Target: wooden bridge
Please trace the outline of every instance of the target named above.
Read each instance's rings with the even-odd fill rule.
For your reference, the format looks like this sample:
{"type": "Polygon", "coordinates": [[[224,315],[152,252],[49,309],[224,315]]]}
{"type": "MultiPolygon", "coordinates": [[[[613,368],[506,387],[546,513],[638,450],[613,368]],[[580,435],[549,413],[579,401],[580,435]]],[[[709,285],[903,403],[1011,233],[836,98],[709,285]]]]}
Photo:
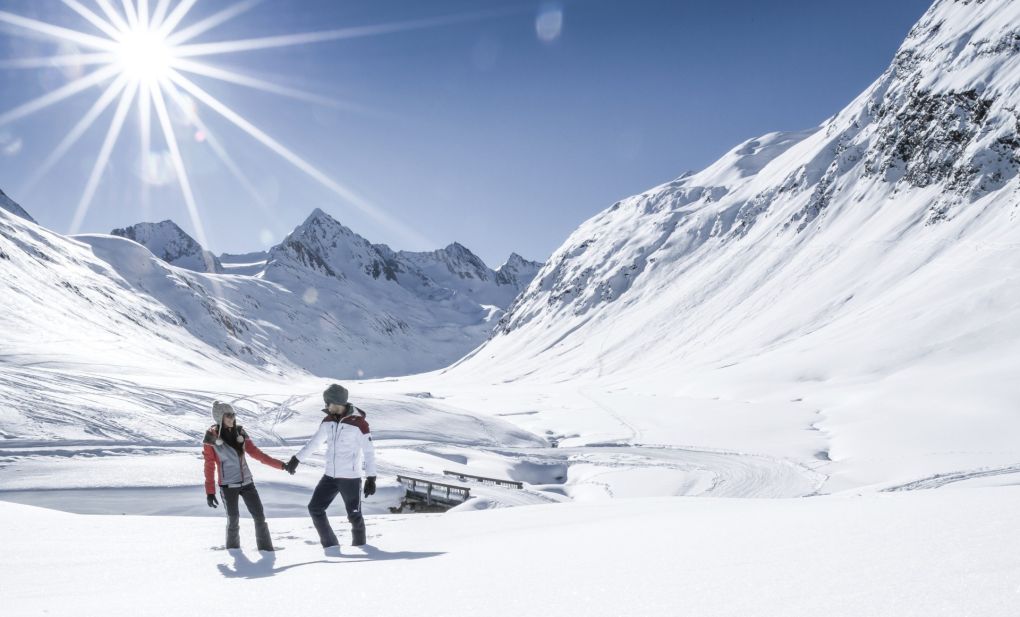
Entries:
{"type": "Polygon", "coordinates": [[[446,470],[444,470],[443,474],[454,477],[461,481],[473,481],[485,484],[489,484],[506,488],[523,489],[523,483],[521,482],[503,479],[490,478],[446,470]]]}
{"type": "Polygon", "coordinates": [[[391,512],[398,513],[403,511],[405,507],[414,512],[443,512],[452,507],[462,504],[470,498],[470,488],[456,485],[442,483],[420,478],[398,475],[396,480],[406,488],[405,495],[399,507],[390,508],[391,512]]]}

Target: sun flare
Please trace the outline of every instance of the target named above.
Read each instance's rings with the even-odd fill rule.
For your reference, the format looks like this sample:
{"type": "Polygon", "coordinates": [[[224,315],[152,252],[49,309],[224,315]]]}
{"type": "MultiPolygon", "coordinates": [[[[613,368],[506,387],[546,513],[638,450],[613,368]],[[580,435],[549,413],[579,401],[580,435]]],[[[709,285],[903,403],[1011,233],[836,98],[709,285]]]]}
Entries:
{"type": "Polygon", "coordinates": [[[145,26],[141,26],[125,33],[121,39],[117,41],[116,55],[116,64],[124,75],[133,80],[151,82],[164,80],[170,76],[174,61],[173,47],[160,31],[145,26]]]}
{"type": "Polygon", "coordinates": [[[345,103],[206,62],[206,57],[280,48],[444,26],[504,15],[500,10],[399,22],[243,39],[193,42],[260,4],[265,0],[238,0],[230,4],[219,2],[205,17],[185,23],[199,0],[121,0],[119,8],[110,0],[95,0],[87,5],[80,0],[60,0],[90,25],[82,31],[0,10],[0,33],[55,40],[62,45],[54,56],[0,59],[0,68],[45,70],[65,66],[79,70],[78,76],[54,90],[0,114],[0,128],[93,89],[101,92],[89,110],[80,118],[21,188],[23,194],[48,173],[110,107],[116,108],[68,229],[71,234],[79,232],[131,110],[136,109],[140,142],[136,166],[142,181],[142,203],[146,201],[154,168],[172,169],[200,244],[207,244],[180,143],[193,138],[207,145],[231,175],[261,206],[264,200],[198,112],[199,106],[226,121],[349,204],[417,244],[428,243],[416,232],[340,182],[334,180],[193,81],[191,75],[317,104],[343,108],[345,103]],[[166,151],[152,152],[154,130],[161,130],[166,151]],[[178,117],[185,117],[189,126],[181,127],[178,117]]]}

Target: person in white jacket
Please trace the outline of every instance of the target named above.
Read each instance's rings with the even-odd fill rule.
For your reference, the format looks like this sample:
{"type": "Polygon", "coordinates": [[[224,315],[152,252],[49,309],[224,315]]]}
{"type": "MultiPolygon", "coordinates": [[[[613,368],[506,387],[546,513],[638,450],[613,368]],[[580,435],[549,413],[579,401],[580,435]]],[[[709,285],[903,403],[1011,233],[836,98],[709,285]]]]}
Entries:
{"type": "Polygon", "coordinates": [[[365,521],[361,509],[362,477],[362,459],[366,476],[363,493],[366,497],[375,493],[376,475],[375,455],[370,430],[363,411],[348,402],[348,390],[339,384],[332,384],[323,393],[326,415],[315,434],[297,454],[290,459],[286,466],[287,471],[293,473],[297,466],[325,443],[327,447],[325,472],[315,489],[308,505],[309,512],[324,548],[338,546],[339,542],[329,523],[326,511],[337,495],[341,495],[352,530],[352,546],[360,546],[366,543],[365,521]]]}

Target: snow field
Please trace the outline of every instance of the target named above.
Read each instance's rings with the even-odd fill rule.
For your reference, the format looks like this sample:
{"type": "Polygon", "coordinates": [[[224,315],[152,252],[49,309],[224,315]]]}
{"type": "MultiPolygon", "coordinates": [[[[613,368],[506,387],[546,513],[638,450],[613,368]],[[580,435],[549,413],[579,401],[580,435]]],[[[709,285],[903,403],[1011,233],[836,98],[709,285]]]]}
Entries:
{"type": "MultiPolygon", "coordinates": [[[[308,518],[269,519],[275,543],[284,550],[271,554],[255,552],[251,523],[242,521],[242,551],[222,551],[223,519],[179,517],[83,516],[0,503],[5,559],[0,560],[0,601],[10,615],[185,615],[225,602],[240,613],[256,616],[336,613],[378,615],[435,614],[512,616],[537,613],[556,615],[697,615],[701,617],[791,617],[823,615],[830,617],[1000,617],[1014,614],[1020,590],[1020,540],[1014,531],[1020,488],[1012,487],[772,500],[661,498],[552,505],[439,515],[368,516],[368,547],[323,554],[308,518]]],[[[342,542],[350,542],[345,522],[336,507],[330,512],[342,542]]]]}

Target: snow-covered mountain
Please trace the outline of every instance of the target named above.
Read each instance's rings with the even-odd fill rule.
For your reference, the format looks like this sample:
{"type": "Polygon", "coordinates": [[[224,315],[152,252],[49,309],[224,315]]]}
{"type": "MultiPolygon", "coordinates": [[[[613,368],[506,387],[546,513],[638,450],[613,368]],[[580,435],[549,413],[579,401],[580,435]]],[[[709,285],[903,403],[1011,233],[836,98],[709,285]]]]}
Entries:
{"type": "Polygon", "coordinates": [[[539,262],[531,261],[527,260],[516,253],[512,253],[506,262],[496,270],[496,280],[498,284],[511,286],[522,290],[528,286],[542,268],[543,264],[539,262]]]}
{"type": "Polygon", "coordinates": [[[8,197],[1,189],[0,192],[0,208],[15,215],[30,221],[34,221],[30,215],[19,205],[8,197]]]}
{"type": "Polygon", "coordinates": [[[247,275],[253,276],[264,270],[268,256],[268,252],[264,251],[257,251],[253,252],[240,254],[233,254],[225,253],[218,256],[219,260],[225,272],[230,274],[247,275]]]}
{"type": "Polygon", "coordinates": [[[382,287],[389,288],[393,283],[427,300],[449,300],[454,294],[478,304],[505,309],[536,275],[543,264],[526,260],[515,253],[497,270],[490,269],[482,260],[461,244],[455,242],[443,249],[427,252],[394,251],[387,246],[374,244],[342,225],[320,209],[316,210],[281,243],[266,251],[216,256],[205,249],[172,221],[157,223],[141,223],[122,229],[114,229],[111,234],[134,240],[168,263],[194,271],[259,276],[292,267],[322,272],[340,280],[383,281],[382,287]]]}
{"type": "Polygon", "coordinates": [[[199,272],[222,273],[224,269],[218,258],[213,254],[205,249],[171,220],[166,220],[158,223],[139,223],[125,228],[115,229],[110,234],[132,240],[146,247],[152,253],[166,262],[181,268],[199,272]]]}
{"type": "Polygon", "coordinates": [[[961,461],[950,453],[981,449],[990,464],[1015,451],[1015,439],[1001,428],[1013,425],[1020,384],[1015,378],[1020,353],[1020,179],[1020,2],[938,0],[910,32],[888,69],[851,104],[813,130],[765,135],[740,144],[708,168],[618,202],[577,228],[505,315],[492,340],[448,373],[503,382],[589,380],[708,400],[796,400],[811,413],[801,430],[824,437],[820,457],[837,461],[870,456],[874,469],[896,459],[919,465],[922,458],[949,467],[961,461]]]}
{"type": "Polygon", "coordinates": [[[418,271],[439,286],[454,290],[484,305],[494,305],[505,309],[534,278],[542,264],[525,260],[514,252],[508,262],[495,271],[491,269],[469,250],[458,243],[454,243],[443,249],[431,252],[399,252],[394,256],[404,271],[418,271]]]}
{"type": "MultiPolygon", "coordinates": [[[[4,341],[4,354],[21,345],[40,354],[55,353],[32,333],[55,328],[69,344],[64,348],[88,354],[96,339],[107,340],[130,355],[154,336],[186,348],[182,357],[189,353],[274,374],[297,371],[333,377],[385,376],[438,369],[467,353],[485,339],[502,313],[500,307],[480,304],[465,291],[444,286],[383,245],[375,246],[318,210],[267,254],[234,256],[228,268],[170,221],[157,224],[140,224],[105,235],[87,234],[68,238],[49,232],[25,219],[4,217],[4,276],[6,320],[4,327],[25,335],[23,342],[13,335],[4,341]],[[65,330],[64,325],[78,321],[95,322],[103,335],[87,328],[65,330]],[[35,288],[53,276],[61,280],[41,294],[35,288]],[[47,310],[32,310],[30,298],[46,303],[47,310]],[[60,265],[34,272],[40,261],[60,265]]],[[[152,358],[142,352],[131,362],[146,366],[152,358]]],[[[465,250],[465,259],[482,262],[465,250]]]]}

